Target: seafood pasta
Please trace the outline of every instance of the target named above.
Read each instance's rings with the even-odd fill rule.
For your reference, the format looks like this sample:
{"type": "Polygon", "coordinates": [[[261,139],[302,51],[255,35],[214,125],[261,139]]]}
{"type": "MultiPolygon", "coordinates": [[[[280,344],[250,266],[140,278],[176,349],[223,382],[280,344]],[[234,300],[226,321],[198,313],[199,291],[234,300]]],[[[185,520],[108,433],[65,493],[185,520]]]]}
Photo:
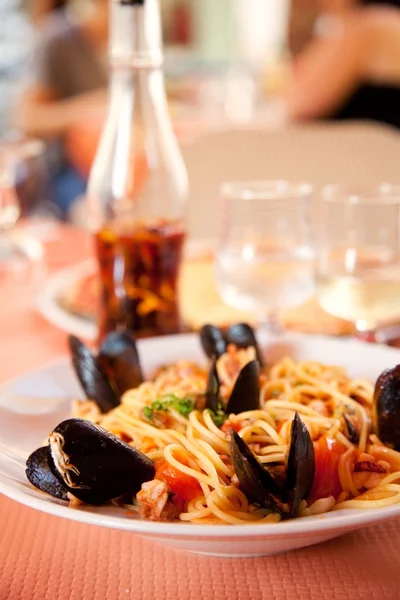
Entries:
{"type": "MultiPolygon", "coordinates": [[[[236,524],[271,522],[347,508],[375,508],[400,503],[400,453],[393,449],[399,443],[380,415],[391,401],[391,386],[400,373],[386,372],[379,379],[376,388],[368,381],[351,379],[341,367],[306,361],[296,362],[288,356],[274,365],[265,365],[251,329],[233,330],[225,334],[209,326],[202,329],[202,343],[211,360],[206,368],[185,360],[161,369],[148,381],[137,380],[138,385],[126,387],[117,406],[106,411],[93,400],[74,402],[74,418],[61,424],[51,435],[47,452],[50,469],[64,487],[70,501],[98,504],[113,499],[144,518],[155,520],[179,520],[183,522],[236,524]],[[105,436],[110,444],[119,444],[117,452],[125,452],[130,474],[116,473],[115,480],[132,481],[112,492],[88,495],[88,481],[83,482],[84,471],[89,469],[73,451],[83,430],[87,436],[105,436]]],[[[28,461],[27,477],[36,485],[33,475],[33,454],[28,461]]],[[[118,365],[114,362],[110,372],[117,380],[118,365]]],[[[97,365],[105,374],[104,357],[97,365]]],[[[120,470],[125,462],[125,456],[119,460],[120,470]]]]}

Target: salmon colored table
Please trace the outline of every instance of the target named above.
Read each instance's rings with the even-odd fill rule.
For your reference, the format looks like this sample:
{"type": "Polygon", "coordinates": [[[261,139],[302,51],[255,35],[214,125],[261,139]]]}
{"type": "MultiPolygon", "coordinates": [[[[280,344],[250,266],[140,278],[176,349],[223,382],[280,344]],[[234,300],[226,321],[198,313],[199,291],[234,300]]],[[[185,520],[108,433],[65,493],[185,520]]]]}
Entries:
{"type": "MultiPolygon", "coordinates": [[[[176,600],[247,600],[335,599],[346,600],[400,600],[400,519],[343,536],[333,541],[280,556],[252,559],[222,559],[197,556],[162,547],[130,533],[94,527],[56,518],[20,505],[0,495],[0,600],[176,600]]],[[[0,380],[4,380],[52,360],[65,353],[65,334],[48,324],[33,310],[31,296],[0,282],[0,380]]],[[[69,228],[60,228],[52,233],[60,235],[46,244],[50,271],[82,259],[86,249],[83,235],[69,228]]]]}

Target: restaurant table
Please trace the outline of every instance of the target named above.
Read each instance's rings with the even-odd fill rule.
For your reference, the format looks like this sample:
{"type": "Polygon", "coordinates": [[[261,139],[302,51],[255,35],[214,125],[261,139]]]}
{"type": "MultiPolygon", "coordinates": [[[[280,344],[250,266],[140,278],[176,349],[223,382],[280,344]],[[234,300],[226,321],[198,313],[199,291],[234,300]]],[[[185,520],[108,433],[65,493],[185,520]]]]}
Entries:
{"type": "MultiPolygon", "coordinates": [[[[86,525],[48,515],[19,504],[0,494],[0,600],[123,600],[130,599],[153,600],[248,599],[284,600],[299,599],[394,600],[400,598],[400,518],[345,535],[332,541],[282,555],[247,559],[235,559],[199,556],[158,545],[133,533],[86,525]]],[[[21,294],[17,284],[0,282],[0,381],[5,380],[49,362],[66,353],[66,335],[48,323],[34,310],[32,294],[21,294]]],[[[80,260],[87,250],[87,239],[83,233],[66,226],[57,226],[49,230],[45,244],[49,273],[80,260]]]]}

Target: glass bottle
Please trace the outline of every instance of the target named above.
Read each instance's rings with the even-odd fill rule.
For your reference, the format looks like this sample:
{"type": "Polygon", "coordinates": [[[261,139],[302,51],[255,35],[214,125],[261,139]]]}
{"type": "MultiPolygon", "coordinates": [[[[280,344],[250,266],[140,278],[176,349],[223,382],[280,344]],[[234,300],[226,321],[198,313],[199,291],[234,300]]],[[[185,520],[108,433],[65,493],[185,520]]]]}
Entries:
{"type": "Polygon", "coordinates": [[[110,0],[111,32],[110,50],[111,78],[108,114],[88,183],[88,202],[90,226],[95,238],[95,248],[100,276],[99,339],[111,330],[128,328],[134,330],[139,337],[180,332],[182,327],[179,308],[178,281],[183,246],[186,234],[184,221],[188,182],[187,173],[169,115],[163,75],[163,52],[159,0],[110,0]]]}

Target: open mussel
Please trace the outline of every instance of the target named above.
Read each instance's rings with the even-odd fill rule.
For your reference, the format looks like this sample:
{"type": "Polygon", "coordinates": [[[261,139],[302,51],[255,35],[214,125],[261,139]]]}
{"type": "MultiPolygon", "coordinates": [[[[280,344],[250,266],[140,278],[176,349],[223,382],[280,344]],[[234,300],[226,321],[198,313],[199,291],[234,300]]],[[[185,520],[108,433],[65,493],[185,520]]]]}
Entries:
{"type": "Polygon", "coordinates": [[[259,367],[264,364],[253,329],[247,323],[238,323],[228,328],[225,333],[216,326],[208,324],[203,326],[200,331],[200,339],[203,349],[212,362],[209,371],[206,390],[206,408],[216,413],[236,414],[245,411],[258,409],[260,392],[259,381],[259,367]],[[243,367],[238,376],[226,406],[220,395],[220,383],[217,370],[217,359],[227,351],[228,344],[234,344],[242,350],[251,346],[255,348],[257,359],[249,362],[243,367]]]}
{"type": "Polygon", "coordinates": [[[236,431],[232,430],[230,442],[230,451],[236,476],[237,476],[242,490],[249,500],[258,504],[261,506],[277,512],[281,514],[284,510],[283,503],[280,499],[282,495],[282,490],[271,474],[266,470],[248,446],[236,431]]]}
{"type": "Polygon", "coordinates": [[[211,364],[207,381],[206,396],[206,408],[215,412],[224,411],[228,417],[229,414],[238,414],[245,411],[256,410],[260,407],[260,396],[259,369],[257,361],[253,360],[244,365],[237,378],[226,406],[224,404],[220,395],[220,383],[216,366],[215,357],[211,364]]]}
{"type": "Polygon", "coordinates": [[[214,357],[218,358],[225,353],[229,344],[233,344],[242,349],[250,347],[254,347],[256,352],[256,357],[261,367],[265,365],[254,331],[250,325],[246,323],[238,323],[230,326],[225,332],[221,329],[211,324],[207,324],[202,327],[199,334],[202,347],[206,355],[211,359],[214,357]]]}
{"type": "Polygon", "coordinates": [[[90,422],[82,419],[69,419],[59,424],[49,436],[49,446],[36,451],[28,458],[26,473],[29,480],[34,486],[52,495],[65,500],[68,492],[83,502],[94,505],[98,505],[126,494],[136,494],[143,483],[154,478],[155,470],[153,463],[147,456],[123,442],[109,432],[90,422]]]}
{"type": "Polygon", "coordinates": [[[292,424],[289,448],[286,463],[286,475],[283,485],[261,464],[250,448],[238,434],[232,428],[230,443],[230,451],[236,476],[237,476],[242,490],[251,501],[263,507],[278,513],[284,518],[294,517],[301,501],[310,494],[314,480],[315,470],[315,459],[313,443],[305,425],[296,412],[292,424]]]}
{"type": "Polygon", "coordinates": [[[375,431],[382,442],[400,452],[400,364],[393,368],[385,370],[378,378],[375,385],[373,400],[373,425],[375,431]]]}
{"type": "Polygon", "coordinates": [[[130,331],[111,332],[104,340],[100,347],[98,355],[94,355],[82,341],[74,336],[69,336],[69,346],[72,358],[72,365],[87,398],[96,402],[103,414],[119,405],[121,396],[126,390],[136,387],[142,383],[143,379],[135,338],[130,331]]]}

